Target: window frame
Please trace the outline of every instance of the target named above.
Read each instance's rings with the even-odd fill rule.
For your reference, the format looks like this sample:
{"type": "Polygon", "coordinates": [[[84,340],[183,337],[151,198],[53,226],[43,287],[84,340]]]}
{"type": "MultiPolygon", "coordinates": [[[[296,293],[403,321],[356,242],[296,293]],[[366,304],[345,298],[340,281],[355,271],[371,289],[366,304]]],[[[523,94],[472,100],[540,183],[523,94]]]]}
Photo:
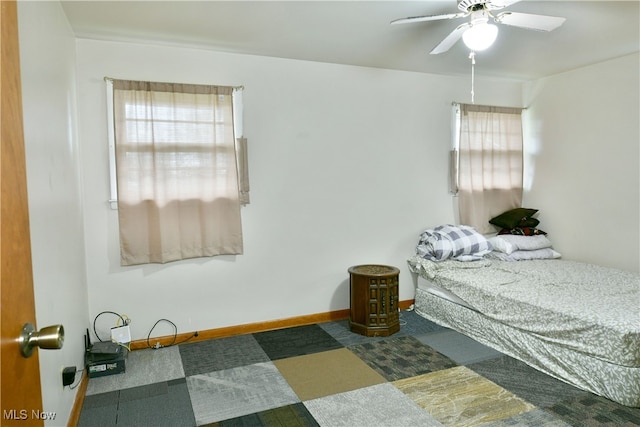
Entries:
{"type": "MultiPolygon", "coordinates": [[[[105,82],[107,117],[108,159],[109,159],[109,185],[110,189],[108,203],[111,210],[118,210],[118,192],[117,183],[116,160],[115,124],[114,113],[114,96],[113,79],[105,77],[105,82]]],[[[235,86],[233,93],[233,112],[234,118],[233,122],[234,130],[234,140],[244,138],[243,119],[243,95],[244,86],[235,86]]]]}

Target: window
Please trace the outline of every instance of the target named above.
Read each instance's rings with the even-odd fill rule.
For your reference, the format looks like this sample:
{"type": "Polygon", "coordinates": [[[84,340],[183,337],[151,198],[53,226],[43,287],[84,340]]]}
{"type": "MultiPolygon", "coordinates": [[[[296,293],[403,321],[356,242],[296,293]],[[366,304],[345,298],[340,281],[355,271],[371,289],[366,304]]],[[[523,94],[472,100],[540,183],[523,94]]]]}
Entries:
{"type": "Polygon", "coordinates": [[[113,121],[112,170],[116,174],[112,178],[112,204],[117,203],[119,220],[122,266],[153,262],[166,262],[187,258],[242,253],[242,235],[240,217],[240,205],[248,201],[248,184],[242,181],[247,178],[246,169],[246,140],[236,137],[237,131],[234,127],[234,87],[191,85],[113,80],[111,84],[113,121]]]}
{"type": "Polygon", "coordinates": [[[460,104],[454,104],[452,129],[453,143],[451,155],[451,193],[458,195],[458,206],[460,223],[473,226],[480,232],[485,233],[495,231],[487,220],[511,208],[520,207],[522,201],[523,181],[523,158],[521,109],[460,104]]]}

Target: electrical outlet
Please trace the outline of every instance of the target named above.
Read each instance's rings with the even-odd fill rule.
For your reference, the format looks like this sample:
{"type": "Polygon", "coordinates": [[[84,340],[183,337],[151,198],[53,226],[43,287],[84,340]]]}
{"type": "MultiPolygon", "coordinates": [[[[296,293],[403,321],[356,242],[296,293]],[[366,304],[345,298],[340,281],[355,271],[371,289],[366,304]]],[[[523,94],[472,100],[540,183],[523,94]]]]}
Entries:
{"type": "Polygon", "coordinates": [[[129,325],[123,325],[125,326],[115,327],[111,329],[111,337],[112,341],[120,343],[131,343],[131,335],[129,325]]]}

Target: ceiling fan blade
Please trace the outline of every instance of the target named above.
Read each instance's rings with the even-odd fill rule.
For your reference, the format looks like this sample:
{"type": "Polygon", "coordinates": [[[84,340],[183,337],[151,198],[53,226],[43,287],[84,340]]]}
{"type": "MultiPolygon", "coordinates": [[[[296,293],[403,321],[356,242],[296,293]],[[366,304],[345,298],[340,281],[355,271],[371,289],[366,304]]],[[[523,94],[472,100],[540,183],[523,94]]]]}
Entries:
{"type": "Polygon", "coordinates": [[[562,17],[558,17],[514,12],[503,12],[495,16],[496,22],[507,25],[541,31],[551,31],[562,25],[566,19],[562,17]]]}
{"type": "Polygon", "coordinates": [[[391,21],[391,24],[400,24],[421,22],[437,20],[449,19],[453,19],[465,17],[469,15],[469,13],[458,13],[438,15],[433,15],[410,17],[398,19],[391,21]]]}
{"type": "Polygon", "coordinates": [[[491,0],[487,3],[489,3],[489,8],[492,10],[496,10],[504,8],[516,3],[520,2],[522,0],[491,0]]]}
{"type": "Polygon", "coordinates": [[[469,28],[471,27],[471,23],[464,23],[459,26],[454,30],[434,48],[430,52],[430,54],[439,54],[447,51],[461,38],[463,33],[469,28]]]}

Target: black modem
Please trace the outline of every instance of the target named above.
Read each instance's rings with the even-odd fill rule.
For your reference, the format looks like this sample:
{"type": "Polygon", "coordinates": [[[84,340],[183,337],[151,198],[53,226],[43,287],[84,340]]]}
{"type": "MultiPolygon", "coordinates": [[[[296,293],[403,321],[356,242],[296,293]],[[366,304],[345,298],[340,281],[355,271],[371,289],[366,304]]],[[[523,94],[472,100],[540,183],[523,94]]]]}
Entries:
{"type": "Polygon", "coordinates": [[[125,360],[128,354],[127,348],[116,343],[112,342],[99,342],[92,344],[90,338],[88,328],[85,340],[85,364],[90,378],[111,375],[125,372],[125,360]]]}

